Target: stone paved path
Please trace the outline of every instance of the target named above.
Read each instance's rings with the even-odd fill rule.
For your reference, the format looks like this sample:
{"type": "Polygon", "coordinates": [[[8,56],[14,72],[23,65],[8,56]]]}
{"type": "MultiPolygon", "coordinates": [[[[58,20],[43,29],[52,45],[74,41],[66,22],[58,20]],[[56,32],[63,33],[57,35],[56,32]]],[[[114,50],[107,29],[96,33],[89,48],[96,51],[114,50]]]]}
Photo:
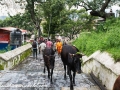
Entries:
{"type": "MultiPolygon", "coordinates": [[[[13,70],[5,71],[0,71],[0,90],[69,90],[69,86],[70,82],[69,83],[69,78],[67,75],[67,80],[64,80],[64,76],[63,65],[60,58],[57,56],[56,55],[55,63],[55,67],[53,75],[53,84],[50,84],[50,82],[48,78],[47,77],[47,71],[44,75],[43,70],[43,60],[40,60],[41,56],[42,55],[39,55],[37,60],[33,59],[33,57],[31,56],[15,68],[13,70]]],[[[95,83],[90,76],[90,75],[83,73],[79,74],[77,74],[75,78],[76,82],[76,87],[75,85],[74,90],[100,90],[98,86],[95,83]]]]}

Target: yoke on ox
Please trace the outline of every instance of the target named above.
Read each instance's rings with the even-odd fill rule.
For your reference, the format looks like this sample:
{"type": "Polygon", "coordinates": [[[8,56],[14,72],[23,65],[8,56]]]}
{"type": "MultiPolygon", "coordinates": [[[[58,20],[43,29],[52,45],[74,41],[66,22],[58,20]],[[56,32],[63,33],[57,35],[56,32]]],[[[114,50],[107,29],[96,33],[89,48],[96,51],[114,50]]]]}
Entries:
{"type": "Polygon", "coordinates": [[[70,90],[73,90],[73,85],[75,85],[75,78],[76,72],[81,73],[81,63],[80,58],[82,58],[82,54],[78,53],[79,50],[74,46],[68,45],[64,45],[62,49],[61,56],[62,61],[64,65],[65,74],[64,75],[64,79],[66,79],[66,65],[67,67],[67,74],[69,75],[70,81],[70,90]],[[73,71],[73,75],[72,76],[71,71],[73,71]]]}
{"type": "Polygon", "coordinates": [[[54,53],[55,53],[52,48],[47,48],[47,46],[43,52],[44,66],[44,74],[45,72],[45,65],[47,67],[48,75],[48,77],[51,81],[52,84],[52,77],[54,66],[55,58],[54,53]],[[51,73],[50,71],[51,68],[51,73]]]}

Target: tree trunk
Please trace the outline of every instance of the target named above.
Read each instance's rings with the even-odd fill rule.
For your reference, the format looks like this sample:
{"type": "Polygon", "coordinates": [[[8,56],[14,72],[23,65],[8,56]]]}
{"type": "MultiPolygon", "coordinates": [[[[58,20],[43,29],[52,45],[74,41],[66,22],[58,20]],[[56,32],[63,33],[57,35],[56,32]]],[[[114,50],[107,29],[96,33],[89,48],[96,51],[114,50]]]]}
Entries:
{"type": "Polygon", "coordinates": [[[101,11],[92,11],[89,13],[93,16],[98,16],[104,18],[106,21],[106,13],[101,11]]]}
{"type": "Polygon", "coordinates": [[[41,32],[40,24],[37,28],[38,32],[38,36],[39,38],[42,34],[42,30],[41,32]]]}

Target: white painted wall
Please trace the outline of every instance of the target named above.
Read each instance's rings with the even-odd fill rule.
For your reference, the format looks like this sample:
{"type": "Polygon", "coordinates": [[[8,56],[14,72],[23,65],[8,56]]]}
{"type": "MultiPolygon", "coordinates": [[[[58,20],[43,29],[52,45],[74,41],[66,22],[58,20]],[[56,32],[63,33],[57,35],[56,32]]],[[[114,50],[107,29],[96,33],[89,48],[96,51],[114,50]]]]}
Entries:
{"type": "Polygon", "coordinates": [[[113,86],[115,81],[118,76],[119,74],[120,76],[120,62],[115,63],[113,58],[106,52],[104,52],[96,51],[96,52],[91,55],[92,56],[86,57],[88,56],[83,56],[83,64],[82,69],[84,73],[90,73],[92,72],[98,79],[99,77],[99,79],[102,83],[102,84],[106,86],[107,90],[112,90],[113,86]]]}
{"type": "Polygon", "coordinates": [[[31,43],[27,44],[23,46],[19,47],[15,49],[2,54],[0,54],[0,66],[1,64],[4,68],[4,70],[8,70],[13,68],[15,66],[22,62],[24,60],[30,55],[31,55],[31,49],[32,45],[30,44],[31,43]]]}

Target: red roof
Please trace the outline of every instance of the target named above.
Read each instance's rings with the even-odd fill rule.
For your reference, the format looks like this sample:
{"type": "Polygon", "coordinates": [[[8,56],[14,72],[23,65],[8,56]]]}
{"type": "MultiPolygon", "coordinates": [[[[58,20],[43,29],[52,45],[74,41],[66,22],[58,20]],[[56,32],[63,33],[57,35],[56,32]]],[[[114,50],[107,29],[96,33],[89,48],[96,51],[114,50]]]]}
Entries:
{"type": "MultiPolygon", "coordinates": [[[[10,32],[16,29],[15,27],[3,27],[1,28],[0,29],[3,30],[10,31],[10,32]]],[[[23,34],[27,33],[27,30],[19,29],[21,30],[23,34]]]]}

